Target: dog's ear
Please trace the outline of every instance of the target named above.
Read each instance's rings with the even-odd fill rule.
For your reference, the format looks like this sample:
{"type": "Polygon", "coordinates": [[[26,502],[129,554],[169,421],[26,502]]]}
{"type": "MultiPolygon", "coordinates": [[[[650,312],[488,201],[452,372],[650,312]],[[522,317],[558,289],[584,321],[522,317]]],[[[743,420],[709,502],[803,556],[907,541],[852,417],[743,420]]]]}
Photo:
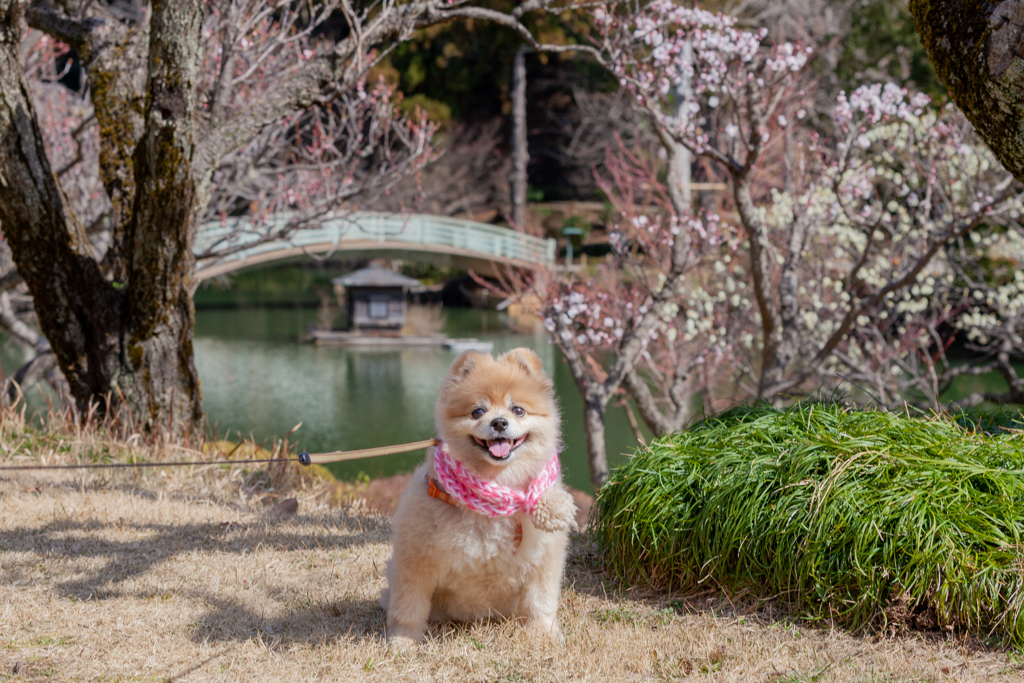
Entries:
{"type": "Polygon", "coordinates": [[[452,378],[459,378],[467,375],[474,365],[485,356],[477,351],[469,350],[460,354],[451,365],[449,373],[452,378]]]}
{"type": "Polygon", "coordinates": [[[543,374],[543,363],[540,357],[533,350],[523,347],[519,347],[504,354],[503,358],[518,364],[531,374],[543,374]]]}

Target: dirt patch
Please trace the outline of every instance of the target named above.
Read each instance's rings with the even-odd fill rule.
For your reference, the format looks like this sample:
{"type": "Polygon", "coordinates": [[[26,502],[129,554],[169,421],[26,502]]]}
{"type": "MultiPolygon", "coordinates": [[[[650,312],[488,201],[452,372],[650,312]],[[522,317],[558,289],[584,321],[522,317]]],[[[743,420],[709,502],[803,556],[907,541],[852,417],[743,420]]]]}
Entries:
{"type": "Polygon", "coordinates": [[[887,630],[893,634],[909,630],[930,631],[939,630],[939,622],[937,613],[931,603],[934,596],[929,595],[922,601],[914,601],[908,592],[898,592],[895,597],[890,599],[889,603],[884,611],[887,623],[887,630]]]}

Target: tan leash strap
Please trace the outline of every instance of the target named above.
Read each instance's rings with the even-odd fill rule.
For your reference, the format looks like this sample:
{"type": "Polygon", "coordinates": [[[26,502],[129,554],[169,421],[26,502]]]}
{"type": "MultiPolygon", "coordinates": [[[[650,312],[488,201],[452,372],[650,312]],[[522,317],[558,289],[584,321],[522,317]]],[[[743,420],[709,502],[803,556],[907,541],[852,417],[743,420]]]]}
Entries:
{"type": "Polygon", "coordinates": [[[367,458],[396,454],[418,450],[437,445],[437,438],[410,443],[347,451],[338,451],[323,453],[309,453],[304,451],[299,454],[298,458],[301,465],[321,464],[367,458]]]}

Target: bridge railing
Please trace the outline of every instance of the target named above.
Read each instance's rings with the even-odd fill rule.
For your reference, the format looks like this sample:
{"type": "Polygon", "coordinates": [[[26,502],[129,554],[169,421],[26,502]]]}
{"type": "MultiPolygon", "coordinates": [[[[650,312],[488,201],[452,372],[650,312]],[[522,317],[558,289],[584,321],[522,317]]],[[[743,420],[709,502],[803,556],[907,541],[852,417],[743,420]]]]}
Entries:
{"type": "Polygon", "coordinates": [[[232,260],[244,261],[258,255],[298,248],[314,248],[319,251],[334,247],[344,251],[346,244],[374,242],[393,249],[397,243],[415,250],[416,245],[430,246],[429,251],[447,251],[505,262],[511,261],[548,266],[554,264],[556,244],[554,239],[544,239],[496,226],[455,218],[418,214],[406,215],[368,212],[360,212],[327,220],[318,226],[298,230],[287,240],[258,243],[262,234],[285,227],[290,217],[285,215],[278,216],[271,226],[262,225],[258,228],[244,221],[234,220],[223,223],[209,223],[201,226],[197,236],[196,253],[200,254],[212,247],[243,247],[239,251],[226,257],[200,262],[199,268],[232,260]]]}

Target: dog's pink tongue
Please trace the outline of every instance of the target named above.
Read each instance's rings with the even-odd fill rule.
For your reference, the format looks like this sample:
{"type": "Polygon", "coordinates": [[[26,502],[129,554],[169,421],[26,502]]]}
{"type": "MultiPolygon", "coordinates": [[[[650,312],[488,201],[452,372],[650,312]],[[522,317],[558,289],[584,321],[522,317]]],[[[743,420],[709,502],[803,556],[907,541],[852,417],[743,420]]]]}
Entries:
{"type": "Polygon", "coordinates": [[[504,440],[492,441],[489,446],[489,450],[494,457],[499,458],[503,458],[507,456],[511,449],[511,442],[504,440]]]}

